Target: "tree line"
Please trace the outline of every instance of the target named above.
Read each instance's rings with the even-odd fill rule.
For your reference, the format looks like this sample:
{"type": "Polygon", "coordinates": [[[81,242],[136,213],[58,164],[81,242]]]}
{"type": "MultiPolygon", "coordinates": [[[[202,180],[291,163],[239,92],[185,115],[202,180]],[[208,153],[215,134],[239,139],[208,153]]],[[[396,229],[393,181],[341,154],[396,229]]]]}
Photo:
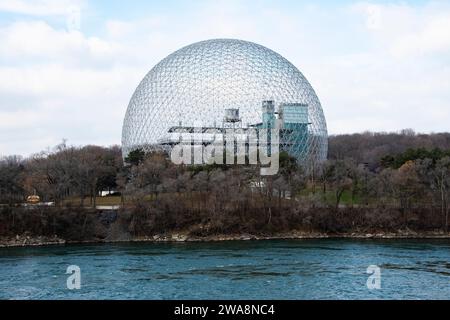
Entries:
{"type": "Polygon", "coordinates": [[[141,150],[134,150],[124,163],[119,146],[105,147],[94,146],[76,147],[63,143],[50,152],[45,152],[23,159],[17,156],[4,157],[0,161],[0,204],[12,206],[24,202],[28,195],[37,194],[44,201],[51,201],[60,207],[71,205],[95,207],[100,190],[116,190],[120,196],[123,207],[129,209],[122,215],[133,234],[146,234],[158,231],[188,228],[198,235],[222,232],[283,230],[293,225],[343,232],[356,225],[384,229],[403,228],[448,230],[450,194],[450,133],[423,135],[406,130],[396,134],[367,133],[350,135],[331,136],[329,140],[329,159],[322,163],[314,163],[306,168],[284,153],[280,154],[280,171],[276,176],[261,177],[257,166],[220,165],[186,166],[174,165],[164,152],[145,153],[141,150]]]}
{"type": "Polygon", "coordinates": [[[108,148],[97,146],[87,146],[81,147],[67,146],[65,142],[54,148],[52,152],[42,152],[24,159],[19,156],[8,156],[0,159],[0,203],[12,204],[25,201],[27,196],[36,194],[44,201],[53,202],[57,205],[61,205],[65,199],[72,197],[79,197],[81,205],[85,205],[85,199],[88,198],[90,204],[95,206],[97,197],[100,190],[107,190],[116,188],[116,176],[123,166],[121,151],[120,147],[116,146],[108,148]]]}

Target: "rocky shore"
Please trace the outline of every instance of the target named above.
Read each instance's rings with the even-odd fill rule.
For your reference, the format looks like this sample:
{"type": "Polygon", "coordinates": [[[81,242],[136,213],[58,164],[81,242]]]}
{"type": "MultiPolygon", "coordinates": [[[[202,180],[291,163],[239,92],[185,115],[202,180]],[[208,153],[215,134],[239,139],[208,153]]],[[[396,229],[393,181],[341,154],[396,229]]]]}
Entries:
{"type": "Polygon", "coordinates": [[[202,237],[188,235],[181,233],[176,233],[168,235],[156,235],[152,237],[143,237],[130,240],[133,241],[166,242],[191,242],[236,241],[263,240],[277,240],[314,239],[340,238],[345,239],[450,239],[450,233],[446,233],[438,231],[434,232],[427,232],[419,233],[411,231],[404,231],[400,230],[397,232],[359,233],[352,233],[338,234],[314,232],[309,232],[297,231],[282,233],[276,233],[272,235],[231,234],[229,235],[214,235],[202,237]]]}
{"type": "Polygon", "coordinates": [[[164,242],[206,242],[229,241],[284,240],[307,239],[328,239],[332,238],[337,239],[450,239],[450,233],[445,233],[440,231],[426,232],[416,232],[408,230],[399,230],[396,232],[356,233],[335,234],[329,233],[296,231],[283,233],[278,233],[271,235],[235,234],[223,235],[211,235],[202,237],[196,236],[192,236],[186,233],[177,233],[156,235],[145,237],[139,237],[127,239],[91,239],[83,241],[70,241],[60,238],[56,235],[52,237],[40,236],[34,237],[27,235],[18,235],[12,238],[4,237],[0,238],[0,247],[25,247],[72,244],[89,243],[106,243],[129,242],[153,242],[157,243],[164,242]]]}
{"type": "Polygon", "coordinates": [[[16,237],[0,237],[0,247],[25,247],[54,245],[58,245],[65,244],[67,241],[56,236],[53,237],[39,236],[36,237],[24,234],[26,235],[16,235],[16,237]]]}

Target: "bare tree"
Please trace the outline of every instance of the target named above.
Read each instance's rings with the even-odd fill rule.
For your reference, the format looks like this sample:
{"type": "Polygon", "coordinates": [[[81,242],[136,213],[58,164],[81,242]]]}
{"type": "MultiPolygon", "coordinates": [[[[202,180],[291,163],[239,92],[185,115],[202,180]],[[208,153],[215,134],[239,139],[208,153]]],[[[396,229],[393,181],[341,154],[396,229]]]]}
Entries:
{"type": "Polygon", "coordinates": [[[5,202],[11,204],[16,201],[22,201],[24,197],[23,181],[24,177],[23,174],[24,170],[23,159],[19,156],[11,156],[0,159],[0,203],[5,202]]]}

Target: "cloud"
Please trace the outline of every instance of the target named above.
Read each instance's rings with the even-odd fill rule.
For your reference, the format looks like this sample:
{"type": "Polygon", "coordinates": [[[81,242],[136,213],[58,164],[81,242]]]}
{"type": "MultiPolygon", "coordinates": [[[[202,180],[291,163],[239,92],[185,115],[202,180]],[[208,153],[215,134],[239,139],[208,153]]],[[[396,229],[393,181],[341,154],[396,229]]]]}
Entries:
{"type": "Polygon", "coordinates": [[[64,15],[68,15],[74,7],[80,7],[85,1],[77,0],[30,0],[26,1],[22,0],[0,0],[0,11],[2,11],[19,14],[35,16],[47,16],[64,15]]]}
{"type": "Polygon", "coordinates": [[[402,57],[410,55],[418,55],[438,53],[448,53],[450,50],[450,13],[445,14],[439,14],[425,22],[422,28],[418,32],[406,34],[393,45],[392,50],[393,54],[398,57],[402,57]]]}
{"type": "Polygon", "coordinates": [[[142,70],[133,66],[116,62],[123,49],[113,41],[96,37],[89,37],[78,31],[69,32],[64,28],[56,29],[43,20],[15,22],[0,30],[0,38],[4,45],[0,50],[0,141],[0,154],[18,153],[26,155],[59,143],[62,138],[67,138],[69,142],[77,145],[94,143],[107,145],[120,143],[120,130],[123,116],[130,96],[143,75],[142,70]]]}
{"type": "Polygon", "coordinates": [[[0,56],[7,61],[24,61],[24,63],[60,60],[62,62],[76,63],[79,65],[90,63],[98,63],[108,61],[108,59],[117,54],[118,47],[114,43],[103,40],[97,37],[87,37],[78,31],[57,30],[44,21],[21,21],[15,22],[0,30],[0,38],[3,44],[0,48],[0,56]]]}
{"type": "MultiPolygon", "coordinates": [[[[432,3],[424,5],[361,3],[331,6],[321,3],[313,5],[234,1],[194,2],[182,10],[160,10],[157,14],[150,10],[123,18],[118,15],[100,15],[95,13],[89,3],[66,1],[39,1],[29,2],[0,0],[0,10],[29,15],[25,18],[17,15],[0,29],[0,154],[18,153],[26,155],[56,144],[63,138],[76,145],[91,143],[105,145],[120,143],[123,117],[131,95],[141,79],[160,60],[175,50],[190,43],[211,38],[237,38],[257,42],[282,54],[302,71],[314,87],[323,105],[330,133],[348,133],[368,130],[389,131],[410,127],[418,131],[448,131],[450,91],[449,42],[450,5],[432,3]],[[76,4],[83,8],[83,28],[74,30],[54,23],[47,15],[66,15],[65,7],[76,4]],[[92,18],[98,27],[92,29],[92,18]]],[[[157,4],[147,4],[151,8],[157,4]]]]}
{"type": "Polygon", "coordinates": [[[386,47],[391,54],[397,58],[412,57],[429,54],[444,54],[450,52],[450,5],[445,3],[436,3],[432,2],[421,6],[413,6],[405,4],[386,4],[358,3],[352,8],[357,12],[364,14],[366,19],[366,25],[371,35],[381,47],[386,47]]]}

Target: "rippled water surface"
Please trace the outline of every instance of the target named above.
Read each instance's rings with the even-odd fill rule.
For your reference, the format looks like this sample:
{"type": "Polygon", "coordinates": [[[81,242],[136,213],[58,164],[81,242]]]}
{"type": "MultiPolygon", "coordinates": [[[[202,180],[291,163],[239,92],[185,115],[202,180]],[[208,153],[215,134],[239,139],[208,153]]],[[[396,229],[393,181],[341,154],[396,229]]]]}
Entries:
{"type": "Polygon", "coordinates": [[[328,240],[244,241],[240,242],[155,244],[151,243],[55,246],[33,248],[0,248],[0,299],[7,299],[450,299],[450,240],[402,240],[378,241],[328,240]],[[66,270],[69,265],[78,265],[81,270],[81,290],[69,290],[66,285],[67,275],[66,270]],[[378,265],[381,269],[381,290],[369,290],[365,284],[369,276],[366,272],[368,265],[378,265]]]}

